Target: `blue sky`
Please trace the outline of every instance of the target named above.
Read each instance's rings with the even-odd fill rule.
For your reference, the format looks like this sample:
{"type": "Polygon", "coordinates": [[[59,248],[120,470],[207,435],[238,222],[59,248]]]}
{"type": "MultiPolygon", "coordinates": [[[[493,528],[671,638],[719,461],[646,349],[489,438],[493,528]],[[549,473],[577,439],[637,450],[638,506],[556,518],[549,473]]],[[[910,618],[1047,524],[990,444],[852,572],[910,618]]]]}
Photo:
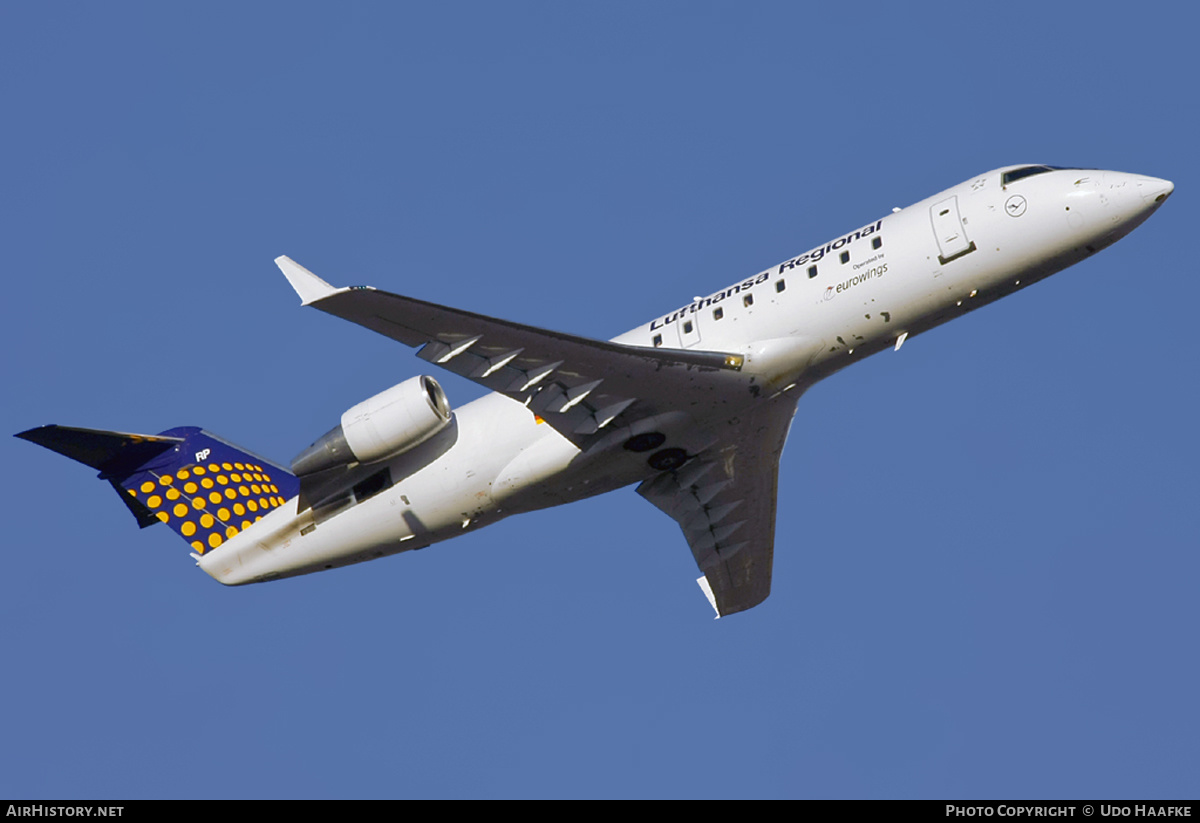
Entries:
{"type": "MultiPolygon", "coordinates": [[[[141,530],[93,472],[12,437],[0,442],[9,507],[0,590],[0,797],[1196,797],[1200,792],[1196,385],[1195,140],[1195,14],[1178,4],[873,4],[817,10],[798,3],[266,3],[242,4],[6,4],[0,11],[3,178],[3,428],[11,433],[47,423],[150,432],[196,424],[284,463],[361,399],[430,367],[401,345],[300,306],[271,259],[285,253],[334,283],[361,283],[511,319],[605,339],[987,169],[1024,162],[1109,168],[1171,178],[1178,191],[1156,216],[1119,244],[1042,284],[839,373],[804,397],[783,459],[773,596],[753,611],[714,623],[678,527],[630,490],[520,518],[424,551],[277,584],[226,590],[194,567],[186,546],[165,528],[141,530]]],[[[480,395],[475,385],[438,374],[456,406],[480,395]]]]}

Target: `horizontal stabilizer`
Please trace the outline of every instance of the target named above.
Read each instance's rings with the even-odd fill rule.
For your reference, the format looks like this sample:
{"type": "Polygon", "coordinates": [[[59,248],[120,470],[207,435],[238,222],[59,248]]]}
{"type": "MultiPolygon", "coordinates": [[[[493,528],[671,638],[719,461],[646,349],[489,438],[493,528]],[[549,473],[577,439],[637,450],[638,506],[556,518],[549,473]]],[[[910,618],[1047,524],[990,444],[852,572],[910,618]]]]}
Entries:
{"type": "Polygon", "coordinates": [[[14,436],[37,444],[98,470],[104,478],[123,477],[164,452],[184,442],[184,438],[126,433],[61,426],[51,424],[22,432],[14,436]]]}

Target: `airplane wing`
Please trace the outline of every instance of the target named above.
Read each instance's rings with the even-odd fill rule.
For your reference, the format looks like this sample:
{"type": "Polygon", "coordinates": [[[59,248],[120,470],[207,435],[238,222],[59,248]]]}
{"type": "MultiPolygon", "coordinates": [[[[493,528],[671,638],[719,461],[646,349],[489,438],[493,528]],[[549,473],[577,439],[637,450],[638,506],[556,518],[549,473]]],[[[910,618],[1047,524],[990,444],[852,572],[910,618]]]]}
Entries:
{"type": "Polygon", "coordinates": [[[377,332],[412,347],[421,347],[417,356],[524,404],[581,449],[586,447],[597,433],[615,422],[615,429],[646,417],[686,408],[690,401],[714,403],[738,390],[748,391],[754,380],[741,373],[743,355],[729,353],[629,346],[536,328],[360,286],[335,288],[283,255],[275,260],[304,303],[377,332]]]}
{"type": "Polygon", "coordinates": [[[746,610],[769,595],[773,554],[778,461],[798,399],[784,394],[762,399],[751,412],[736,412],[738,392],[760,393],[755,377],[741,371],[745,359],[740,354],[628,346],[527,326],[361,286],[337,289],[286,257],[275,260],[305,304],[356,323],[419,350],[418,356],[522,403],[583,450],[596,444],[606,426],[616,431],[651,416],[687,414],[694,408],[704,409],[687,450],[692,457],[678,469],[665,471],[641,484],[637,491],[680,524],[702,573],[701,584],[719,616],[746,610]],[[728,402],[732,419],[722,420],[720,406],[728,402]]]}
{"type": "Polygon", "coordinates": [[[637,492],[679,523],[703,576],[698,581],[720,617],[748,609],[762,602],[770,593],[776,510],[778,465],[798,399],[783,395],[755,409],[724,438],[677,470],[663,472],[639,485],[637,492]]]}

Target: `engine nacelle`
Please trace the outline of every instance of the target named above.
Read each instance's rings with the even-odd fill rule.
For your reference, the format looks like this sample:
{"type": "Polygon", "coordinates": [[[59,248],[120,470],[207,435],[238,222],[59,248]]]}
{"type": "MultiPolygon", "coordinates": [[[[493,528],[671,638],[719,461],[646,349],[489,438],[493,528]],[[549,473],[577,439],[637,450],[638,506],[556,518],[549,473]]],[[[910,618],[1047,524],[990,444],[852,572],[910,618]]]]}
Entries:
{"type": "Polygon", "coordinates": [[[299,454],[292,462],[292,473],[302,476],[353,463],[372,463],[401,454],[424,442],[447,426],[451,417],[451,407],[442,388],[431,376],[418,376],[405,381],[352,407],[342,415],[341,423],[299,454]]]}

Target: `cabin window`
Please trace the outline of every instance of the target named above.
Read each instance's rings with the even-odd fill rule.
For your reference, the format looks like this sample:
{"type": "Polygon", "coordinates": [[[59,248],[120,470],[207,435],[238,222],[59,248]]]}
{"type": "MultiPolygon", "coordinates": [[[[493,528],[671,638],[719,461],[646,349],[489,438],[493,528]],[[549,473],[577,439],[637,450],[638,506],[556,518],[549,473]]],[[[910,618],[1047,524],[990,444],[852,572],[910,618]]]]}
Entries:
{"type": "Polygon", "coordinates": [[[717,306],[712,313],[714,320],[718,320],[722,319],[723,315],[723,308],[717,306]]]}
{"type": "Polygon", "coordinates": [[[753,294],[746,294],[743,299],[743,306],[748,307],[752,305],[754,301],[753,298],[753,294]]]}
{"type": "Polygon", "coordinates": [[[781,279],[782,280],[777,281],[775,287],[776,293],[781,292],[785,290],[786,284],[785,280],[781,279]]]}
{"type": "Polygon", "coordinates": [[[807,273],[809,278],[811,279],[816,277],[818,273],[818,269],[816,265],[808,267],[807,273]]]}
{"type": "Polygon", "coordinates": [[[878,250],[882,245],[882,238],[877,236],[877,237],[873,238],[872,243],[872,249],[878,250]]]}
{"type": "Polygon", "coordinates": [[[693,323],[690,321],[686,321],[683,326],[683,332],[686,334],[690,334],[693,330],[693,323]]]}
{"type": "Polygon", "coordinates": [[[661,347],[662,343],[662,335],[657,333],[652,339],[653,346],[657,347],[661,347]]]}
{"type": "Polygon", "coordinates": [[[840,255],[840,260],[841,264],[845,264],[849,261],[850,257],[850,253],[847,251],[843,251],[840,255]]]}

